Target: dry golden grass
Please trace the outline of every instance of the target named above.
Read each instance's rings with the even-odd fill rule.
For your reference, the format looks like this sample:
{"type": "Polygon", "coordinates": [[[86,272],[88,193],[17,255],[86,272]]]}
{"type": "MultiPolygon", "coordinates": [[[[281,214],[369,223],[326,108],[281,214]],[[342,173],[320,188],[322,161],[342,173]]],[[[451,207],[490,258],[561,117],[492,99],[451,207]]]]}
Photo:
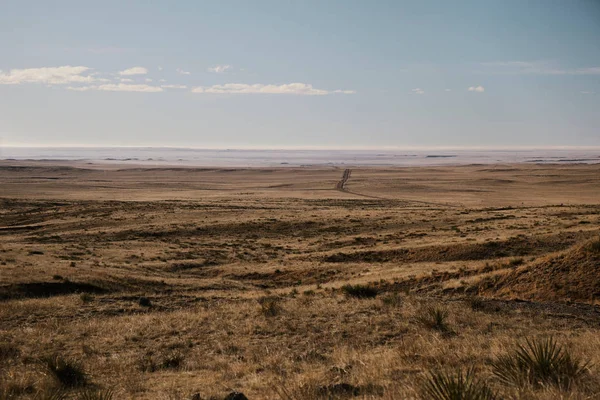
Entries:
{"type": "Polygon", "coordinates": [[[41,362],[44,357],[57,355],[80,365],[88,380],[87,387],[61,388],[73,400],[85,389],[111,389],[115,399],[163,399],[222,398],[236,390],[253,399],[322,399],[339,398],[388,399],[422,398],[422,382],[433,370],[452,373],[472,367],[503,398],[540,399],[594,399],[600,391],[600,311],[587,296],[556,295],[541,302],[518,301],[547,283],[535,274],[541,267],[585,259],[586,287],[593,287],[593,268],[600,269],[593,252],[600,227],[600,168],[596,166],[524,166],[354,170],[343,192],[335,188],[344,171],[332,168],[229,170],[84,170],[45,165],[22,168],[2,168],[0,208],[0,398],[32,399],[55,390],[58,384],[41,362]],[[524,339],[551,336],[590,364],[585,379],[566,390],[550,386],[514,388],[493,378],[492,362],[524,339]],[[353,296],[344,286],[374,288],[373,296],[353,296]],[[528,280],[511,283],[514,273],[529,270],[528,280]],[[507,283],[497,290],[481,289],[490,280],[507,283]],[[443,315],[443,329],[436,322],[436,310],[443,315]]]}

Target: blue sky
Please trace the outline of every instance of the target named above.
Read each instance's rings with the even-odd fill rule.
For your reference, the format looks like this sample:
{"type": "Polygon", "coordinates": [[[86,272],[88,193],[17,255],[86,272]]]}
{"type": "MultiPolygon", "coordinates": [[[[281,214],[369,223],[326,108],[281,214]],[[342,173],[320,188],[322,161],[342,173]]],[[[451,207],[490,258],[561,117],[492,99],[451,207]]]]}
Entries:
{"type": "Polygon", "coordinates": [[[600,146],[600,0],[484,1],[257,1],[5,1],[0,2],[0,140],[5,145],[85,145],[284,148],[291,147],[368,148],[391,147],[427,147],[600,146]]]}

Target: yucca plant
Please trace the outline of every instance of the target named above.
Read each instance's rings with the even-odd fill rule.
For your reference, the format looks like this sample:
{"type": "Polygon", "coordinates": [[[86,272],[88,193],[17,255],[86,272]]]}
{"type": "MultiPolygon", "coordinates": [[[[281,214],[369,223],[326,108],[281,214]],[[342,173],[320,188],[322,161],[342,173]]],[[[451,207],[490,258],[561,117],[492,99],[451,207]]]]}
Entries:
{"type": "Polygon", "coordinates": [[[114,396],[113,391],[109,389],[105,390],[94,390],[90,389],[80,393],[77,398],[77,400],[113,400],[114,396]]]}
{"type": "Polygon", "coordinates": [[[471,368],[464,371],[460,370],[454,374],[438,371],[430,373],[423,381],[421,385],[421,398],[428,400],[493,400],[498,398],[497,394],[483,381],[476,377],[475,369],[471,368]]]}
{"type": "Polygon", "coordinates": [[[500,357],[492,363],[493,373],[502,383],[515,386],[522,387],[528,384],[537,387],[548,385],[556,386],[565,391],[584,377],[588,370],[589,364],[571,355],[569,350],[558,344],[553,337],[542,339],[527,339],[524,344],[520,344],[510,353],[500,357]]]}
{"type": "Polygon", "coordinates": [[[67,394],[60,388],[46,388],[48,389],[38,391],[33,399],[36,400],[67,400],[67,394]]]}
{"type": "Polygon", "coordinates": [[[420,314],[417,316],[417,320],[427,327],[431,329],[437,330],[441,332],[449,332],[450,330],[447,320],[449,313],[447,309],[441,307],[433,306],[428,306],[420,310],[420,314]]]}

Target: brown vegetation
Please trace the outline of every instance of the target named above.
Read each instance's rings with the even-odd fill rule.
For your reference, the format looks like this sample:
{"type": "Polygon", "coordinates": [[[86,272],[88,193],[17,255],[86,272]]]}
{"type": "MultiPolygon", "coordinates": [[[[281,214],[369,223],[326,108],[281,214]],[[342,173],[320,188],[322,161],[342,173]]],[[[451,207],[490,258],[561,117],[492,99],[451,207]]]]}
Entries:
{"type": "Polygon", "coordinates": [[[599,291],[600,169],[597,165],[358,169],[346,177],[343,192],[335,188],[344,170],[334,168],[244,169],[127,169],[17,164],[0,169],[0,399],[243,399],[286,399],[521,398],[525,399],[594,398],[600,390],[600,311],[595,297],[599,291]],[[539,354],[548,354],[554,368],[531,375],[539,354]]]}

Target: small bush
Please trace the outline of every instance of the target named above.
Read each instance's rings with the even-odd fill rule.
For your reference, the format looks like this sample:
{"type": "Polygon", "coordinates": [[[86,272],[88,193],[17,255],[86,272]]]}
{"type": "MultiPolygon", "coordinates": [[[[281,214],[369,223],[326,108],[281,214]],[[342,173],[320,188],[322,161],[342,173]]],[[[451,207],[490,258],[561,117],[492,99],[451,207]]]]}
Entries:
{"type": "Polygon", "coordinates": [[[387,306],[394,307],[398,307],[402,305],[403,301],[402,297],[398,294],[397,293],[393,293],[381,298],[382,303],[387,306]]]}
{"type": "Polygon", "coordinates": [[[151,307],[152,305],[152,304],[149,298],[145,297],[140,297],[138,302],[140,306],[145,307],[151,307]]]}
{"type": "Polygon", "coordinates": [[[272,317],[276,316],[280,314],[282,310],[280,304],[280,300],[278,297],[270,296],[266,296],[258,299],[258,303],[260,304],[262,314],[267,317],[272,317]]]}
{"type": "Polygon", "coordinates": [[[162,351],[157,354],[150,352],[140,359],[138,363],[140,370],[146,372],[155,372],[162,369],[178,370],[182,367],[185,359],[184,355],[179,351],[162,351]]]}
{"type": "Polygon", "coordinates": [[[421,387],[422,398],[430,400],[493,400],[499,398],[494,391],[487,386],[485,382],[477,378],[474,369],[470,368],[465,373],[461,370],[456,374],[451,374],[444,372],[433,372],[422,382],[421,387]]]}
{"type": "Polygon", "coordinates": [[[485,305],[484,301],[479,297],[473,296],[468,299],[468,302],[470,306],[473,311],[480,311],[484,309],[485,305]]]}
{"type": "Polygon", "coordinates": [[[87,376],[81,366],[75,361],[64,359],[59,356],[54,356],[50,357],[42,358],[42,362],[48,374],[58,382],[63,387],[75,387],[84,386],[87,382],[87,376]]]}
{"type": "Polygon", "coordinates": [[[449,313],[447,309],[441,307],[435,306],[428,306],[423,309],[421,309],[420,313],[417,317],[418,321],[427,327],[431,329],[437,330],[441,332],[450,332],[450,329],[447,320],[449,313]]]}
{"type": "Polygon", "coordinates": [[[587,251],[592,253],[599,254],[600,254],[600,238],[599,238],[595,240],[594,240],[587,245],[586,248],[587,251]]]}
{"type": "Polygon", "coordinates": [[[374,287],[367,285],[363,285],[359,284],[353,285],[348,284],[343,286],[342,290],[346,295],[350,297],[361,298],[375,298],[378,294],[378,289],[374,287]]]}
{"type": "Polygon", "coordinates": [[[496,359],[492,364],[494,375],[505,384],[522,387],[528,384],[537,387],[548,385],[556,386],[561,389],[566,390],[583,378],[588,370],[588,364],[572,356],[570,352],[551,338],[528,340],[523,344],[518,344],[513,351],[496,359]]]}
{"type": "Polygon", "coordinates": [[[88,303],[92,301],[93,301],[94,297],[90,294],[85,292],[80,294],[80,300],[84,303],[88,303]]]}

